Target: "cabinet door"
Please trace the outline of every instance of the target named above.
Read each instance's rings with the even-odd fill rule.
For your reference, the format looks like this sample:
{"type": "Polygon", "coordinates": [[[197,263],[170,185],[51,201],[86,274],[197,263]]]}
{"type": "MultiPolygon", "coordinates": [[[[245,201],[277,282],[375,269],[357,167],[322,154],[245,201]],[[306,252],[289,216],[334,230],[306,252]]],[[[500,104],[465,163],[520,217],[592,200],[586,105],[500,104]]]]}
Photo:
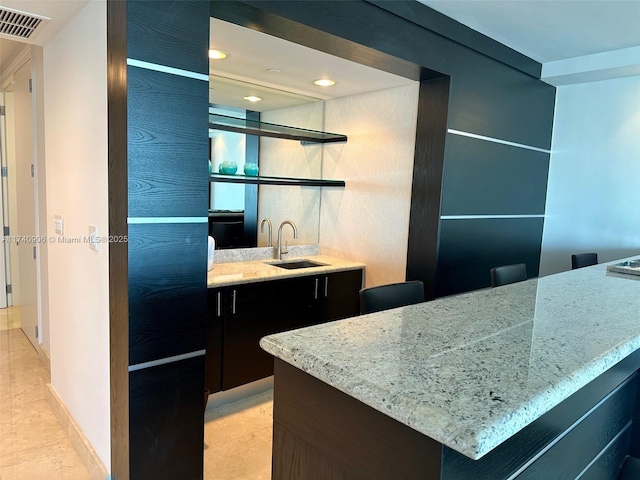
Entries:
{"type": "Polygon", "coordinates": [[[226,291],[223,336],[223,359],[222,388],[225,390],[269,376],[273,374],[273,357],[259,347],[259,341],[262,337],[275,333],[274,310],[277,303],[277,292],[275,285],[279,282],[262,282],[231,287],[226,291]]]}
{"type": "Polygon", "coordinates": [[[362,269],[334,273],[321,277],[321,294],[322,302],[320,306],[321,312],[321,321],[325,322],[337,320],[358,315],[359,313],[359,292],[362,287],[362,269]]]}
{"type": "Polygon", "coordinates": [[[274,285],[277,283],[277,303],[275,311],[275,324],[277,332],[282,332],[295,329],[300,328],[318,323],[318,316],[317,305],[319,297],[319,277],[313,277],[305,276],[297,278],[277,281],[274,285]]]}
{"type": "Polygon", "coordinates": [[[225,289],[209,289],[207,299],[208,303],[206,325],[206,355],[205,378],[205,387],[211,393],[219,392],[222,388],[222,337],[223,315],[223,301],[225,294],[225,289]]]}

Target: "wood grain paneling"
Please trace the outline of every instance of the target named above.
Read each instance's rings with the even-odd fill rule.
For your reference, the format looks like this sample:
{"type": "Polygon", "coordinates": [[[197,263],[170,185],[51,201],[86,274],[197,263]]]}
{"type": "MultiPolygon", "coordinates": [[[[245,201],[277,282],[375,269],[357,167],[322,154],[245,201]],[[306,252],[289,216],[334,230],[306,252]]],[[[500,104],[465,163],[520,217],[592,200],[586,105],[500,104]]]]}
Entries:
{"type": "Polygon", "coordinates": [[[345,468],[319,450],[314,448],[304,441],[298,438],[275,421],[273,427],[273,444],[275,449],[281,452],[272,464],[272,480],[312,479],[317,480],[348,480],[354,478],[345,472],[345,468]]]}
{"type": "Polygon", "coordinates": [[[436,296],[443,296],[491,286],[490,269],[497,266],[519,263],[526,263],[529,278],[538,276],[539,260],[543,228],[543,218],[490,218],[441,220],[436,296]]]}
{"type": "Polygon", "coordinates": [[[208,74],[208,59],[207,52],[209,28],[209,2],[201,0],[160,1],[152,0],[135,0],[127,2],[127,13],[128,57],[135,59],[204,74],[208,74]]]}
{"type": "Polygon", "coordinates": [[[129,226],[129,308],[130,314],[129,329],[130,365],[193,351],[205,349],[206,283],[207,223],[195,224],[139,224],[129,226]]]}
{"type": "Polygon", "coordinates": [[[449,98],[449,77],[444,77],[439,79],[421,82],[420,87],[412,188],[407,258],[406,280],[421,280],[425,286],[425,295],[428,300],[434,298],[438,257],[438,251],[443,168],[447,125],[447,113],[449,98]]]}
{"type": "MultiPolygon", "coordinates": [[[[415,80],[440,77],[440,73],[421,68],[413,62],[404,60],[399,56],[390,55],[365,42],[359,44],[354,42],[347,36],[337,36],[319,26],[308,24],[290,19],[282,13],[287,11],[287,5],[283,9],[278,6],[278,12],[271,12],[271,7],[275,2],[268,5],[264,2],[253,2],[253,5],[247,5],[252,2],[221,0],[211,0],[211,17],[216,18],[269,34],[305,46],[384,71],[415,80]]],[[[317,8],[328,14],[329,18],[334,15],[342,16],[339,10],[335,10],[336,7],[349,8],[344,2],[316,2],[318,5],[308,5],[317,13],[317,8]],[[330,6],[326,9],[322,8],[324,3],[330,6]]],[[[293,10],[297,9],[297,5],[290,5],[293,10]]]]}
{"type": "Polygon", "coordinates": [[[289,432],[285,438],[278,436],[274,442],[274,479],[305,480],[326,480],[340,478],[378,480],[399,479],[410,480],[439,478],[440,468],[441,444],[394,420],[382,413],[337,390],[276,358],[274,384],[274,423],[289,432]],[[286,455],[291,451],[288,442],[293,442],[297,451],[304,449],[311,453],[312,457],[308,462],[295,455],[286,455]],[[324,476],[314,477],[306,476],[309,471],[324,472],[324,476]]]}
{"type": "Polygon", "coordinates": [[[207,82],[129,66],[128,71],[128,96],[129,216],[136,217],[169,216],[206,216],[208,208],[208,86],[207,82]]]}
{"type": "MultiPolygon", "coordinates": [[[[636,382],[632,381],[625,385],[607,400],[541,457],[518,476],[518,480],[537,480],[543,478],[547,480],[563,480],[569,478],[576,478],[625,427],[631,420],[635,399],[636,382]]],[[[611,461],[619,456],[612,451],[608,461],[603,461],[599,470],[605,470],[611,466],[611,461]]],[[[599,477],[603,480],[607,478],[613,479],[616,475],[599,477]]],[[[621,458],[617,468],[622,464],[621,458]]]]}
{"type": "Polygon", "coordinates": [[[579,480],[617,480],[619,477],[620,468],[628,454],[631,442],[631,428],[628,428],[621,433],[620,437],[616,439],[588,469],[579,480]]]}
{"type": "Polygon", "coordinates": [[[411,0],[365,0],[370,3],[420,25],[453,41],[519,70],[536,78],[540,78],[542,65],[538,62],[460,23],[434,10],[419,2],[411,0]]]}
{"type": "MultiPolygon", "coordinates": [[[[245,2],[254,7],[346,40],[357,46],[364,46],[418,66],[432,74],[422,79],[445,75],[452,77],[449,119],[449,128],[460,130],[546,149],[550,148],[555,96],[555,88],[517,70],[429,30],[419,24],[430,9],[416,9],[411,21],[369,3],[361,1],[269,1],[251,0],[245,2]]],[[[279,25],[271,16],[262,13],[253,17],[254,22],[245,22],[246,26],[269,33],[279,25]]],[[[343,57],[361,64],[356,54],[349,54],[343,57]]],[[[294,37],[288,37],[285,31],[275,35],[296,42],[294,37]]],[[[323,43],[309,46],[326,52],[323,43]]],[[[212,2],[212,16],[218,15],[212,2]]],[[[243,19],[235,18],[235,23],[240,23],[243,19]]],[[[373,64],[375,68],[385,69],[373,64]]]]}
{"type": "MultiPolygon", "coordinates": [[[[108,122],[108,172],[109,234],[116,236],[127,236],[127,93],[126,48],[126,6],[124,2],[109,0],[107,4],[107,100],[108,122]]],[[[109,334],[110,356],[110,415],[111,465],[106,467],[116,478],[124,480],[129,480],[129,409],[128,354],[128,247],[127,243],[109,243],[109,334]]]]}
{"type": "Polygon", "coordinates": [[[545,214],[546,191],[550,154],[453,134],[447,134],[447,149],[443,176],[442,215],[472,215],[476,214],[495,215],[520,215],[545,214]]]}
{"type": "Polygon", "coordinates": [[[551,142],[555,104],[555,87],[530,77],[525,74],[485,57],[478,56],[474,51],[463,49],[456,53],[456,64],[452,75],[451,99],[449,111],[449,128],[549,150],[551,146],[551,142]]]}
{"type": "Polygon", "coordinates": [[[199,480],[203,478],[203,448],[204,436],[203,421],[204,355],[194,358],[136,371],[130,373],[130,385],[131,405],[130,409],[131,479],[136,480],[176,480],[199,480]]]}

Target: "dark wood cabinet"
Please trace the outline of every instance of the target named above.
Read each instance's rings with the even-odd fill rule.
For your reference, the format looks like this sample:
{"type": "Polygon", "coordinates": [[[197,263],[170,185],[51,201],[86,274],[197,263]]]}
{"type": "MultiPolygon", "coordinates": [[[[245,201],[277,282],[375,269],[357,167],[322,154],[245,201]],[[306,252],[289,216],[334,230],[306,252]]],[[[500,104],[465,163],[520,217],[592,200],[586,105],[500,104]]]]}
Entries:
{"type": "Polygon", "coordinates": [[[320,295],[319,311],[321,322],[333,321],[355,316],[359,314],[359,291],[362,287],[362,270],[353,270],[328,274],[320,278],[321,290],[320,295]]]}
{"type": "Polygon", "coordinates": [[[208,307],[208,312],[206,322],[206,355],[205,378],[205,387],[211,394],[222,390],[222,348],[223,344],[222,340],[223,322],[222,312],[218,305],[222,300],[222,289],[209,289],[207,297],[208,307]]]}
{"type": "Polygon", "coordinates": [[[223,326],[222,373],[222,389],[226,390],[273,374],[273,358],[259,347],[260,338],[275,332],[274,314],[277,301],[275,297],[276,289],[269,281],[264,284],[250,284],[234,286],[226,289],[223,296],[224,321],[223,326]]]}
{"type": "Polygon", "coordinates": [[[287,279],[244,284],[208,289],[207,352],[205,385],[211,393],[232,388],[273,375],[273,357],[260,348],[259,342],[262,337],[275,333],[304,327],[357,315],[359,311],[359,293],[362,283],[362,269],[318,275],[311,275],[287,279]]]}

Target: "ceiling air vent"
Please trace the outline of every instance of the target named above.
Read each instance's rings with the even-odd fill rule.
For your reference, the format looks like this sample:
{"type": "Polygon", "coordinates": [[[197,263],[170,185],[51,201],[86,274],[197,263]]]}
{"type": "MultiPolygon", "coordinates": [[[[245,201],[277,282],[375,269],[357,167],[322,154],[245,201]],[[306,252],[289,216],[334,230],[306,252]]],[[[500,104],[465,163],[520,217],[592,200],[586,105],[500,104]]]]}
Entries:
{"type": "Polygon", "coordinates": [[[34,37],[34,34],[39,27],[43,26],[48,18],[37,15],[16,10],[5,7],[0,7],[0,35],[3,36],[18,39],[29,39],[34,37]]]}

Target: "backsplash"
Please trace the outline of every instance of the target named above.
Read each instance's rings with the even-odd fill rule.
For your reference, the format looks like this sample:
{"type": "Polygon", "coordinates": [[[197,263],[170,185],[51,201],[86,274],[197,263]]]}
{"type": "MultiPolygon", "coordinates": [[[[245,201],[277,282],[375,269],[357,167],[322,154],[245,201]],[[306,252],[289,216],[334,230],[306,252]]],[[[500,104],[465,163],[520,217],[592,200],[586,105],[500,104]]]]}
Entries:
{"type": "MultiPolygon", "coordinates": [[[[224,249],[215,251],[214,263],[227,263],[275,259],[276,251],[276,247],[260,247],[256,248],[224,249]]],[[[289,245],[287,248],[289,253],[282,259],[295,257],[319,255],[320,249],[318,244],[311,244],[309,245],[289,245]]]]}

